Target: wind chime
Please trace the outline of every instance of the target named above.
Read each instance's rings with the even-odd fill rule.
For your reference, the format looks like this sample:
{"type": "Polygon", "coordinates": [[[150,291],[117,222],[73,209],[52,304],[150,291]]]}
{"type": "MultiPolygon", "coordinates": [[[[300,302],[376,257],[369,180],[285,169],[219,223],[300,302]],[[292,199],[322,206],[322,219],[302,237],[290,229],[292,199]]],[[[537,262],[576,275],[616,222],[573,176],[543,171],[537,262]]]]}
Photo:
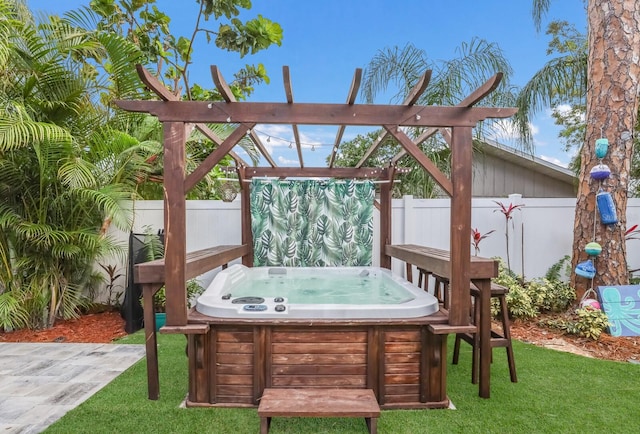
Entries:
{"type": "MultiPolygon", "coordinates": [[[[595,214],[599,215],[600,223],[607,226],[617,224],[618,222],[615,204],[610,192],[605,189],[604,181],[610,177],[611,171],[607,165],[602,163],[602,159],[607,155],[608,149],[608,139],[604,138],[600,138],[596,140],[595,149],[595,154],[600,162],[590,170],[590,177],[599,183],[598,191],[596,195],[596,210],[594,214],[594,218],[593,239],[595,240],[597,219],[595,214]]],[[[600,305],[595,296],[595,292],[593,289],[593,280],[596,274],[596,269],[594,263],[595,259],[602,251],[601,245],[594,240],[585,246],[585,252],[589,255],[589,259],[576,265],[575,271],[577,275],[591,280],[591,287],[585,293],[580,304],[581,307],[590,306],[600,310],[600,305]],[[593,292],[593,298],[589,295],[593,292]]]]}

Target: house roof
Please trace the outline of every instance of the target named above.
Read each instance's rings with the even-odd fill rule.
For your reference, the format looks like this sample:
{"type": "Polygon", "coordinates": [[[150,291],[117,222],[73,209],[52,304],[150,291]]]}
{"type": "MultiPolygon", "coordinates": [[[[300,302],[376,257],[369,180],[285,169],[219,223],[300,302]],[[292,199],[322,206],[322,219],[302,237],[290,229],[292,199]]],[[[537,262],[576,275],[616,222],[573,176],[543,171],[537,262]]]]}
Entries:
{"type": "Polygon", "coordinates": [[[480,145],[480,149],[485,153],[499,158],[512,163],[529,169],[558,180],[564,182],[572,184],[576,181],[577,177],[572,171],[567,168],[557,165],[542,159],[530,153],[516,149],[511,147],[489,139],[485,139],[480,145]]]}

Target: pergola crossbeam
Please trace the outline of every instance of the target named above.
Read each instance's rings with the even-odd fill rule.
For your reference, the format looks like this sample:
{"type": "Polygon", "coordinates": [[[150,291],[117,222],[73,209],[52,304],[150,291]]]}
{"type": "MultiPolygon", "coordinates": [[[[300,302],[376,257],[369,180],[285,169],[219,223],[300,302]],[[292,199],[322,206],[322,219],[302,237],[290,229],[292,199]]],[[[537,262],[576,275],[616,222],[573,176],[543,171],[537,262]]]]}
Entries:
{"type": "MultiPolygon", "coordinates": [[[[411,90],[403,102],[403,105],[408,106],[413,106],[424,92],[429,84],[432,73],[432,70],[427,70],[411,90]]],[[[356,165],[356,167],[361,167],[366,161],[378,148],[387,136],[388,132],[382,132],[368,149],[360,160],[356,165]]]]}
{"type": "MultiPolygon", "coordinates": [[[[211,65],[211,71],[212,77],[215,84],[220,93],[227,103],[237,103],[235,96],[224,79],[219,69],[216,65],[211,65]]],[[[249,137],[264,157],[272,167],[276,167],[277,165],[256,133],[252,128],[249,132],[249,137]]]]}
{"type": "MultiPolygon", "coordinates": [[[[355,71],[347,98],[346,103],[350,105],[354,104],[360,86],[362,74],[362,69],[358,67],[355,71]]],[[[335,162],[335,158],[346,127],[345,125],[340,125],[338,129],[332,150],[330,156],[329,167],[333,167],[335,162]]]]}
{"type": "Polygon", "coordinates": [[[302,103],[290,104],[285,103],[239,102],[226,103],[216,102],[188,101],[137,101],[119,100],[114,102],[124,110],[154,114],[161,122],[200,122],[223,123],[229,122],[244,123],[331,125],[376,126],[387,124],[412,127],[473,127],[479,122],[488,118],[509,118],[517,112],[516,108],[470,107],[405,106],[389,105],[362,105],[302,103]]]}
{"type": "Polygon", "coordinates": [[[276,168],[258,167],[249,167],[245,169],[245,179],[264,177],[269,178],[288,178],[292,177],[299,178],[332,178],[355,179],[377,179],[385,174],[387,169],[381,168],[350,168],[307,167],[303,168],[293,167],[280,167],[276,168]]]}

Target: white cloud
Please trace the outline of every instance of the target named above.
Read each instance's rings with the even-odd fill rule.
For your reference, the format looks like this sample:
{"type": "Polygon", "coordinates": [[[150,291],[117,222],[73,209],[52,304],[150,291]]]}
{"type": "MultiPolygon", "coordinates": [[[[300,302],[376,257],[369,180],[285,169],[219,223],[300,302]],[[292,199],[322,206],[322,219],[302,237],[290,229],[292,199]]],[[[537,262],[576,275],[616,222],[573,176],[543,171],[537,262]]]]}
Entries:
{"type": "MultiPolygon", "coordinates": [[[[511,119],[500,119],[492,124],[492,130],[488,134],[489,138],[495,140],[499,142],[508,142],[517,139],[519,136],[517,129],[514,123],[511,119]]],[[[535,125],[529,122],[529,128],[533,137],[539,132],[539,128],[535,125]]]]}
{"type": "Polygon", "coordinates": [[[552,109],[549,113],[558,113],[562,115],[565,115],[569,113],[572,109],[571,105],[565,104],[560,104],[552,109]]]}
{"type": "Polygon", "coordinates": [[[568,163],[560,160],[554,157],[550,157],[543,155],[538,156],[543,160],[562,167],[567,168],[568,168],[568,163]]]}
{"type": "Polygon", "coordinates": [[[277,159],[279,163],[280,164],[286,166],[299,166],[299,161],[297,160],[288,159],[282,156],[279,156],[277,159]]]}

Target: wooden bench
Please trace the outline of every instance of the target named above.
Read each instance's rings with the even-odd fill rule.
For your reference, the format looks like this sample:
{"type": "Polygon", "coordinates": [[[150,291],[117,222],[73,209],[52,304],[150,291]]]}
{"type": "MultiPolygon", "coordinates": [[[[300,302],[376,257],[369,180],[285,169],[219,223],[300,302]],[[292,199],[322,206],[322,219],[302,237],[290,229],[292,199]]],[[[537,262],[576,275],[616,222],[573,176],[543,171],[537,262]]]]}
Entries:
{"type": "Polygon", "coordinates": [[[260,418],[260,434],[268,434],[272,417],[364,417],[369,433],[377,434],[377,420],[380,415],[380,409],[372,389],[302,389],[280,388],[266,388],[263,393],[258,410],[258,414],[260,418]]]}

